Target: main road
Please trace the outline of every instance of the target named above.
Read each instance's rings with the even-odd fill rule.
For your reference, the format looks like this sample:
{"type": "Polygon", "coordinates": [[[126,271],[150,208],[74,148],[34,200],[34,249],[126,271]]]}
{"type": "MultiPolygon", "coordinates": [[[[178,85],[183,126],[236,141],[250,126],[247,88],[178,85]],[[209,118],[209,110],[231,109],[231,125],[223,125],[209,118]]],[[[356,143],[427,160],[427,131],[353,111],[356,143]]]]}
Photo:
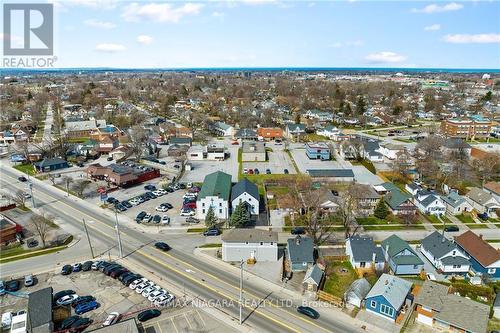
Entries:
{"type": "MultiPolygon", "coordinates": [[[[157,240],[121,222],[120,229],[124,256],[135,264],[188,291],[192,296],[217,305],[221,312],[235,321],[239,316],[238,300],[239,296],[239,280],[231,273],[206,263],[187,251],[173,249],[167,253],[156,250],[152,245],[157,240]]],[[[57,262],[73,259],[80,261],[91,256],[85,237],[82,220],[86,220],[89,233],[95,253],[109,253],[114,256],[118,255],[116,240],[115,219],[113,215],[85,201],[72,197],[67,197],[65,193],[37,179],[32,179],[36,207],[64,222],[62,227],[70,232],[80,235],[81,239],[75,247],[55,254],[0,265],[0,276],[22,275],[25,271],[30,272],[43,267],[54,267],[57,262]]],[[[336,310],[325,308],[318,309],[322,316],[317,320],[313,320],[296,313],[296,306],[301,304],[302,299],[263,286],[248,280],[245,284],[243,317],[245,327],[260,332],[365,332],[353,319],[348,320],[336,310]]],[[[1,175],[0,180],[2,188],[14,190],[25,188],[25,184],[16,180],[20,173],[1,162],[0,171],[1,175]]],[[[187,235],[173,235],[172,242],[178,243],[189,237],[197,236],[187,235]]]]}

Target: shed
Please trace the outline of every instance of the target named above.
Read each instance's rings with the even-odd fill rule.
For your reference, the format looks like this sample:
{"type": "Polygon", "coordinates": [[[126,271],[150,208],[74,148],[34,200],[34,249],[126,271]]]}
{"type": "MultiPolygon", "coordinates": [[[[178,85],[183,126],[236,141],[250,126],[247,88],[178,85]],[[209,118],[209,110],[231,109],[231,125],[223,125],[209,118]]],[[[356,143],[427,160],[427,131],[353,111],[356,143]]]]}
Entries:
{"type": "Polygon", "coordinates": [[[364,299],[370,290],[371,286],[365,278],[361,278],[356,280],[352,283],[344,294],[344,299],[346,304],[350,304],[359,308],[361,308],[361,304],[364,299]]]}
{"type": "Polygon", "coordinates": [[[321,283],[324,273],[322,269],[316,264],[312,266],[306,271],[306,273],[302,283],[305,290],[314,292],[317,291],[321,283]]]}

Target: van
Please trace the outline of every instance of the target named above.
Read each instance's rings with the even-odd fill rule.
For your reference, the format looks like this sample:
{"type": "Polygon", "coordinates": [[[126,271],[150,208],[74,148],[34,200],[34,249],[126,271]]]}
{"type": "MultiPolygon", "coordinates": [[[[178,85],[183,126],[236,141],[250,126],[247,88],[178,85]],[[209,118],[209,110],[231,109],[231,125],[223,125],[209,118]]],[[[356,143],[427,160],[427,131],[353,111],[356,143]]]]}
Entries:
{"type": "Polygon", "coordinates": [[[12,312],[7,312],[2,314],[1,322],[2,326],[2,330],[6,330],[10,329],[11,324],[12,320],[12,312]]]}

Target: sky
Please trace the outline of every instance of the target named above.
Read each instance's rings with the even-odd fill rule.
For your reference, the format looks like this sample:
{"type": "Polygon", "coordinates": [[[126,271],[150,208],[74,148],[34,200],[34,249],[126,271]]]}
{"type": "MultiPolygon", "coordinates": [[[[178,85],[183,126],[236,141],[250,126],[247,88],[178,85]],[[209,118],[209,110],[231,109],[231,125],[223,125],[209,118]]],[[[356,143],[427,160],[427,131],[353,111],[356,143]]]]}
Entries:
{"type": "MultiPolygon", "coordinates": [[[[406,67],[429,68],[500,68],[500,1],[437,1],[433,2],[415,1],[276,1],[254,0],[239,1],[167,2],[99,0],[46,0],[54,4],[56,67],[175,68],[218,67],[406,67]]],[[[19,41],[20,37],[12,34],[13,42],[19,41]]]]}

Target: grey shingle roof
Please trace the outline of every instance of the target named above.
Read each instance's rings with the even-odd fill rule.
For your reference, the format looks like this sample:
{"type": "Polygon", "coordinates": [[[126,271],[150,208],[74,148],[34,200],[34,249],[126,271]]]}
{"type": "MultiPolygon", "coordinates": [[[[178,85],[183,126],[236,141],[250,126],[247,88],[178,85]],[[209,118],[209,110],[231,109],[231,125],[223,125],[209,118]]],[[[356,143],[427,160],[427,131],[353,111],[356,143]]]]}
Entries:
{"type": "Polygon", "coordinates": [[[246,128],[245,128],[237,131],[235,135],[236,138],[257,138],[257,134],[254,130],[246,128]]]}
{"type": "Polygon", "coordinates": [[[287,240],[287,249],[290,259],[293,263],[314,262],[313,254],[314,246],[311,238],[307,237],[296,236],[296,237],[287,240]]]}
{"type": "Polygon", "coordinates": [[[359,299],[363,300],[371,289],[371,287],[368,281],[364,278],[359,278],[361,279],[358,279],[353,282],[345,293],[345,298],[348,299],[353,296],[357,296],[359,299]]]}
{"type": "Polygon", "coordinates": [[[53,290],[51,286],[46,288],[29,293],[28,306],[28,318],[30,327],[35,328],[52,322],[52,297],[53,290]]]}
{"type": "Polygon", "coordinates": [[[443,237],[439,232],[435,231],[426,237],[421,241],[421,245],[436,258],[440,258],[451,251],[458,247],[445,237],[443,237]]]}
{"type": "Polygon", "coordinates": [[[380,263],[385,261],[381,248],[376,246],[372,238],[368,237],[353,236],[349,239],[354,261],[357,262],[371,262],[373,259],[373,253],[377,254],[376,255],[375,261],[380,263]]]}
{"type": "Polygon", "coordinates": [[[318,265],[313,265],[313,266],[309,268],[306,272],[305,276],[303,280],[305,282],[313,282],[318,286],[320,283],[323,276],[323,272],[319,267],[318,265]],[[308,280],[312,280],[313,281],[308,281],[308,280]]]}
{"type": "Polygon", "coordinates": [[[384,273],[378,280],[368,294],[367,293],[366,299],[376,296],[383,296],[397,311],[401,307],[411,289],[412,283],[405,280],[401,278],[384,273]]]}
{"type": "Polygon", "coordinates": [[[465,202],[465,198],[464,198],[457,193],[456,192],[452,192],[448,195],[441,198],[448,204],[453,207],[456,207],[465,202]]]}
{"type": "Polygon", "coordinates": [[[311,177],[354,177],[354,173],[353,173],[352,169],[308,169],[307,172],[311,177]]]}
{"type": "Polygon", "coordinates": [[[468,260],[463,257],[458,256],[452,257],[454,256],[448,256],[441,259],[441,260],[444,265],[468,265],[470,264],[468,260]]]}
{"type": "Polygon", "coordinates": [[[278,235],[276,232],[257,229],[231,229],[231,230],[224,232],[222,236],[222,241],[227,242],[278,242],[278,235]]]}
{"type": "Polygon", "coordinates": [[[251,195],[251,196],[257,200],[259,200],[259,194],[257,186],[246,178],[244,178],[244,179],[235,184],[232,188],[231,195],[231,200],[233,200],[239,196],[243,193],[246,192],[251,195]]]}
{"type": "Polygon", "coordinates": [[[438,199],[437,197],[431,194],[421,201],[419,202],[425,207],[427,207],[428,206],[436,200],[438,199]]]}
{"type": "Polygon", "coordinates": [[[450,294],[445,297],[442,310],[435,315],[435,319],[449,323],[466,331],[477,333],[487,332],[489,310],[490,310],[489,306],[484,304],[467,299],[463,297],[452,294],[450,294]]]}
{"type": "Polygon", "coordinates": [[[444,297],[448,294],[449,287],[429,280],[426,280],[423,284],[418,294],[415,299],[415,303],[432,309],[436,311],[441,311],[443,305],[443,301],[444,297]]]}

